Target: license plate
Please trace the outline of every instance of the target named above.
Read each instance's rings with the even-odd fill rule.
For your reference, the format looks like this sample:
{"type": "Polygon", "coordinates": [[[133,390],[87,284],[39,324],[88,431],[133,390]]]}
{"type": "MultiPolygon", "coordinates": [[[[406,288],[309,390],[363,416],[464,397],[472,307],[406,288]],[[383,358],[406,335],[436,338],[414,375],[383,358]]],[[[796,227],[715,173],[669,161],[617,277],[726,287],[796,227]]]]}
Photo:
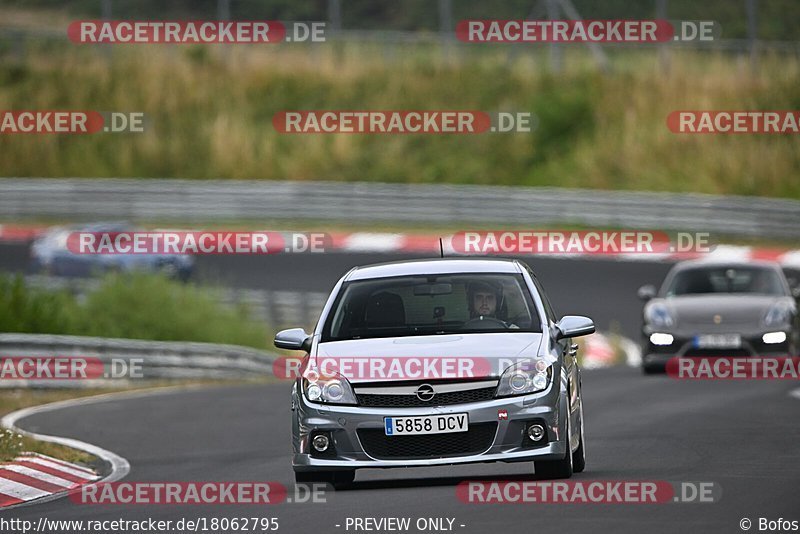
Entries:
{"type": "Polygon", "coordinates": [[[699,335],[694,338],[694,348],[724,349],[741,348],[741,336],[738,334],[717,334],[715,335],[699,335]]]}
{"type": "Polygon", "coordinates": [[[385,424],[385,434],[388,436],[401,435],[414,435],[448,433],[464,432],[468,430],[468,414],[464,413],[454,414],[428,416],[410,417],[388,417],[384,418],[385,424]]]}

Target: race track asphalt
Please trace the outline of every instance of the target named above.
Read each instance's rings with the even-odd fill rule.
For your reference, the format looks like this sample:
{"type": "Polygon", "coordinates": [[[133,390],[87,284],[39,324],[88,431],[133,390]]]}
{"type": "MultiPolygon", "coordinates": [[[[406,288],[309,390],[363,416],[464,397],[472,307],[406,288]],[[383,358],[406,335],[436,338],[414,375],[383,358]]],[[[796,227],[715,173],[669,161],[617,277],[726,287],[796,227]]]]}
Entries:
{"type": "MultiPolygon", "coordinates": [[[[739,521],[747,516],[758,531],[758,518],[800,520],[798,489],[800,481],[800,400],[789,395],[797,382],[761,381],[677,381],[664,376],[643,376],[637,368],[621,367],[583,371],[588,469],[572,480],[650,480],[712,482],[722,489],[720,500],[712,503],[623,504],[467,504],[456,498],[456,484],[468,479],[528,480],[532,472],[531,464],[479,464],[470,466],[360,471],[353,489],[326,494],[326,503],[286,503],[268,506],[79,505],[65,499],[0,513],[0,517],[31,519],[170,519],[210,517],[279,517],[280,533],[345,533],[346,517],[412,517],[454,517],[454,532],[475,533],[528,532],[741,532],[739,521]]],[[[76,438],[104,447],[130,460],[132,470],[125,481],[276,481],[292,489],[289,434],[289,384],[280,383],[170,392],[143,398],[107,401],[30,416],[19,423],[27,430],[76,438]]],[[[580,313],[592,316],[604,331],[616,324],[622,333],[635,339],[640,327],[641,304],[634,293],[641,284],[661,282],[669,264],[599,260],[533,259],[530,263],[549,292],[559,314],[580,313]]],[[[241,258],[207,257],[198,262],[198,275],[238,286],[326,291],[350,265],[405,258],[380,254],[327,254],[323,257],[287,256],[241,258]]],[[[24,248],[0,247],[0,270],[24,269],[24,248]]]]}
{"type": "MultiPolygon", "coordinates": [[[[1,516],[28,519],[140,519],[173,520],[204,517],[278,517],[281,533],[343,533],[346,517],[455,517],[456,532],[473,533],[510,532],[736,532],[741,518],[800,519],[796,489],[800,476],[797,416],[800,401],[786,394],[794,384],[775,382],[683,382],[662,376],[644,377],[636,368],[620,367],[587,371],[583,375],[588,469],[572,480],[650,480],[712,482],[723,489],[718,503],[612,504],[467,504],[456,498],[456,485],[466,479],[530,480],[532,464],[478,464],[469,466],[359,471],[353,489],[326,494],[326,503],[288,503],[264,506],[81,505],[65,499],[5,512],[1,516]]],[[[25,429],[88,440],[127,458],[133,467],[125,481],[276,481],[293,488],[289,451],[289,385],[281,383],[169,393],[145,398],[105,402],[32,416],[21,422],[25,429]]]]}

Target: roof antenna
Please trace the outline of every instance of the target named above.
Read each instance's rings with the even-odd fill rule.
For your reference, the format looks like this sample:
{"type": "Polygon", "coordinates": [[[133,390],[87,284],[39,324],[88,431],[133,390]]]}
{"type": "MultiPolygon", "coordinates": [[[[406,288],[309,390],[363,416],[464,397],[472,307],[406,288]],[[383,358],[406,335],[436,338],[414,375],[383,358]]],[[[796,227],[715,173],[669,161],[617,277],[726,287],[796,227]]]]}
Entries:
{"type": "Polygon", "coordinates": [[[440,236],[439,240],[440,250],[440,257],[443,258],[444,258],[443,245],[442,239],[440,236]]]}

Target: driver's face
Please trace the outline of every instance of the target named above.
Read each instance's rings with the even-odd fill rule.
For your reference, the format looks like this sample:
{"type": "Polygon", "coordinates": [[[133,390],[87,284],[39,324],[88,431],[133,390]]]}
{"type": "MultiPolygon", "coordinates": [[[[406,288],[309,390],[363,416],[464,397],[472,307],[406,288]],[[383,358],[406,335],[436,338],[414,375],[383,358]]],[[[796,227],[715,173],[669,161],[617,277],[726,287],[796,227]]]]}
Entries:
{"type": "Polygon", "coordinates": [[[491,292],[484,292],[478,291],[473,294],[473,308],[478,315],[485,316],[493,316],[496,311],[497,302],[495,293],[491,292]]]}

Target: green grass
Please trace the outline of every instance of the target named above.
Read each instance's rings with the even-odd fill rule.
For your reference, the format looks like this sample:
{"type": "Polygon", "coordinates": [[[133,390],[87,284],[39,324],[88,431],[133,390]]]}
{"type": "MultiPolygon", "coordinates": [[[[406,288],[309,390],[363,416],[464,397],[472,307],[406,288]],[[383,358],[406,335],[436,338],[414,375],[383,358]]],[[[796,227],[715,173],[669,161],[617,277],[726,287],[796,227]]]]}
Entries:
{"type": "Polygon", "coordinates": [[[105,277],[98,288],[79,300],[67,291],[53,291],[26,287],[21,276],[0,276],[0,332],[77,335],[164,341],[189,341],[243,345],[265,350],[267,346],[268,328],[251,317],[246,307],[229,308],[218,303],[213,293],[216,289],[177,282],[157,275],[137,273],[133,274],[113,274],[105,277]]]}
{"type": "Polygon", "coordinates": [[[142,134],[96,134],[88,136],[7,135],[0,137],[0,168],[5,176],[145,177],[222,178],[488,184],[582,187],[602,189],[681,191],[800,198],[800,155],[793,135],[674,135],[664,124],[669,112],[682,109],[797,109],[800,105],[799,62],[796,56],[764,55],[753,69],[745,59],[719,53],[673,51],[670,71],[660,68],[655,51],[612,51],[612,73],[599,73],[582,47],[566,48],[564,72],[556,76],[548,71],[546,48],[524,48],[512,58],[502,46],[471,49],[448,64],[434,47],[408,46],[392,54],[379,46],[330,43],[316,47],[290,46],[216,48],[135,46],[114,48],[109,57],[89,47],[32,43],[25,62],[15,62],[11,54],[0,60],[0,109],[85,109],[146,112],[149,130],[142,134]],[[283,135],[276,132],[270,120],[278,111],[297,109],[473,109],[535,112],[540,124],[534,133],[463,135],[283,135]]]}
{"type": "MultiPolygon", "coordinates": [[[[19,434],[9,429],[0,429],[0,462],[11,461],[24,452],[30,452],[43,454],[65,461],[86,464],[90,464],[95,458],[91,455],[75,449],[56,444],[36,440],[19,434]]],[[[5,406],[14,405],[23,397],[29,397],[37,396],[26,393],[17,394],[9,403],[8,398],[13,393],[5,392],[0,397],[0,415],[14,410],[6,410],[5,406]]],[[[77,395],[73,392],[69,392],[70,398],[77,395]]],[[[63,398],[64,392],[60,392],[63,398]]]]}

